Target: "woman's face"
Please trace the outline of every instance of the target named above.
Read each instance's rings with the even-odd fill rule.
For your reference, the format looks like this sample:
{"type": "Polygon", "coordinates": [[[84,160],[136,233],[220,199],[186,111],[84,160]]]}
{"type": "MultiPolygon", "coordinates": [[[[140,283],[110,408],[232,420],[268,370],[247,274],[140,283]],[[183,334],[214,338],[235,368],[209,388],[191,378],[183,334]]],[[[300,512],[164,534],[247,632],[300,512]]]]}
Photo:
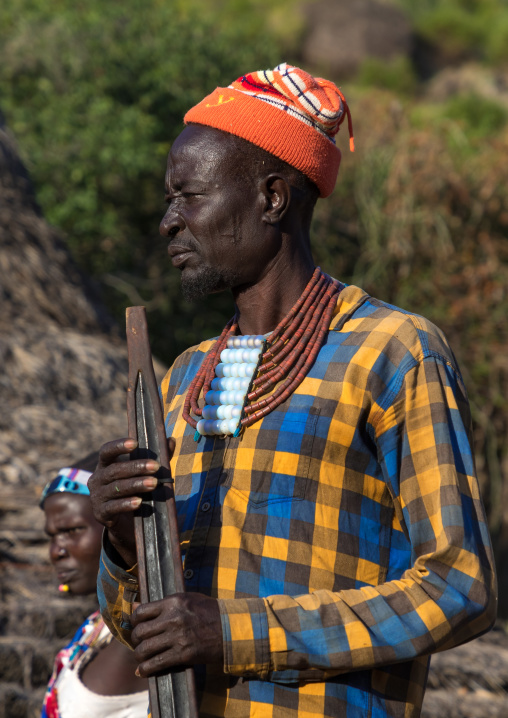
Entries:
{"type": "Polygon", "coordinates": [[[56,493],[48,497],[44,503],[45,521],[45,531],[50,538],[50,560],[56,570],[59,583],[68,585],[70,593],[81,595],[95,593],[101,547],[102,527],[94,517],[89,497],[67,493],[56,493]]]}

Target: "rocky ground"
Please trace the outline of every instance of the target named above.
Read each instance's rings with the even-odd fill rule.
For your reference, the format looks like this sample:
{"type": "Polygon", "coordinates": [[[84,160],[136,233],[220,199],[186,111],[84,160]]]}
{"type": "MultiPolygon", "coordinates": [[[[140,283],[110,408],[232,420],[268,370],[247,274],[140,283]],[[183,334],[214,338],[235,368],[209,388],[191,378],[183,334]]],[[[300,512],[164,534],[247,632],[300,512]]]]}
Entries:
{"type": "Polygon", "coordinates": [[[422,718],[508,718],[508,635],[503,625],[499,623],[491,632],[469,643],[454,649],[432,656],[428,685],[424,703],[422,718]]]}

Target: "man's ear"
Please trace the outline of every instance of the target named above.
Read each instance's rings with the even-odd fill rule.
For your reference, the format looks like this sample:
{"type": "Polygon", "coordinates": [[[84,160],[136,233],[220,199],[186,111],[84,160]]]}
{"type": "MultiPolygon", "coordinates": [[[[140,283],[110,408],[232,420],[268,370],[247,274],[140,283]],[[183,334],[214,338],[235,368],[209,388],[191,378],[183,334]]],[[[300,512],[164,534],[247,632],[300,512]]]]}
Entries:
{"type": "Polygon", "coordinates": [[[281,220],[288,210],[291,200],[291,188],[287,180],[283,176],[273,173],[262,179],[260,188],[265,200],[263,216],[263,221],[269,224],[277,224],[281,220]]]}

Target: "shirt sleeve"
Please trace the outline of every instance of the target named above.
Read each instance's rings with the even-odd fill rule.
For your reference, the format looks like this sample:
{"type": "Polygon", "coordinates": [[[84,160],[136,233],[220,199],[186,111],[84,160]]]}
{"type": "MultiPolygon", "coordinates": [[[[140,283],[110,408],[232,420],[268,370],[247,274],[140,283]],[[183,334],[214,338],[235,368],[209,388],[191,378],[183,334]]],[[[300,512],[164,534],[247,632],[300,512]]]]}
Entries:
{"type": "Polygon", "coordinates": [[[139,588],[137,574],[137,565],[128,570],[121,567],[121,560],[108,540],[105,530],[98,577],[98,598],[101,613],[106,624],[111,632],[119,641],[132,648],[130,637],[132,629],[130,620],[133,610],[133,603],[139,600],[138,594],[139,588]]]}
{"type": "Polygon", "coordinates": [[[408,370],[395,386],[388,386],[371,413],[370,427],[384,477],[392,497],[395,513],[412,547],[412,566],[397,579],[379,585],[335,592],[323,590],[296,597],[278,595],[265,598],[220,600],[227,673],[284,682],[317,680],[353,670],[368,669],[403,661],[460,644],[489,629],[495,619],[497,598],[492,550],[475,472],[471,441],[469,407],[461,379],[449,361],[430,355],[408,370]]]}
{"type": "MultiPolygon", "coordinates": [[[[122,567],[123,561],[109,541],[106,529],[103,534],[103,544],[101,554],[98,577],[97,590],[100,609],[104,621],[112,633],[119,641],[132,648],[130,636],[132,629],[130,618],[133,612],[133,603],[139,601],[139,587],[137,575],[137,566],[130,568],[122,567]]],[[[177,388],[177,384],[174,378],[174,364],[166,374],[159,388],[159,395],[162,403],[164,416],[177,388]]]]}

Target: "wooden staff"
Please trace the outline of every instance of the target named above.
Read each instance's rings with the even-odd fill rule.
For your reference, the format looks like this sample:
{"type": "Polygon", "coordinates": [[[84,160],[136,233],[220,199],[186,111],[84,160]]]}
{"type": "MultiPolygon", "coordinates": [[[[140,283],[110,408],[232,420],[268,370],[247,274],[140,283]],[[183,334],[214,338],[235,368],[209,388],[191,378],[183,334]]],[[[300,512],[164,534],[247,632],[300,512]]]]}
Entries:
{"type": "MultiPolygon", "coordinates": [[[[151,492],[143,495],[143,500],[134,518],[141,603],[160,600],[166,596],[185,591],[173,486],[169,464],[169,452],[159,394],[154,372],[148,336],[145,307],[139,306],[126,309],[126,320],[129,367],[127,403],[129,436],[137,439],[138,449],[131,454],[131,459],[148,458],[158,461],[161,467],[155,476],[159,481],[158,486],[151,492]]],[[[149,692],[152,718],[198,718],[194,673],[192,667],[149,678],[149,692]]]]}

